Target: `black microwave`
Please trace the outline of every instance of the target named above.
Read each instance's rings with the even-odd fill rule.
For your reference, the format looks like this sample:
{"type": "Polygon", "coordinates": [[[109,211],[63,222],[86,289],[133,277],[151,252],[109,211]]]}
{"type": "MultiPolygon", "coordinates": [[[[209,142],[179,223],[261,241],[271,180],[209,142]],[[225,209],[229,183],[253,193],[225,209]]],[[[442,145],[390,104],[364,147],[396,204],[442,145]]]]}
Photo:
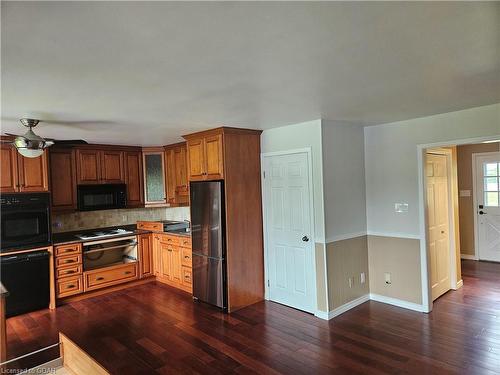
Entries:
{"type": "Polygon", "coordinates": [[[0,196],[1,210],[1,238],[0,251],[4,252],[10,249],[41,247],[50,245],[51,241],[50,220],[50,200],[49,193],[17,193],[13,194],[3,194],[0,196]]]}
{"type": "Polygon", "coordinates": [[[127,203],[126,198],[126,184],[104,184],[102,185],[77,185],[77,206],[79,211],[88,211],[97,210],[116,209],[125,208],[127,203]]]}

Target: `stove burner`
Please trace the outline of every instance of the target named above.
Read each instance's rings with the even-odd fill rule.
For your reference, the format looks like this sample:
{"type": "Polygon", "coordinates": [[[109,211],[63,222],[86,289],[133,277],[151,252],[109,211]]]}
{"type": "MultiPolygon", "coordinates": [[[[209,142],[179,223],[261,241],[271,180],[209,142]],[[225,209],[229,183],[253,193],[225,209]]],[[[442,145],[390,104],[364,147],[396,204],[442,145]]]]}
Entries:
{"type": "Polygon", "coordinates": [[[119,228],[119,229],[100,231],[93,232],[81,234],[75,236],[83,240],[99,238],[106,237],[118,236],[126,234],[131,234],[134,232],[123,229],[119,228]]]}

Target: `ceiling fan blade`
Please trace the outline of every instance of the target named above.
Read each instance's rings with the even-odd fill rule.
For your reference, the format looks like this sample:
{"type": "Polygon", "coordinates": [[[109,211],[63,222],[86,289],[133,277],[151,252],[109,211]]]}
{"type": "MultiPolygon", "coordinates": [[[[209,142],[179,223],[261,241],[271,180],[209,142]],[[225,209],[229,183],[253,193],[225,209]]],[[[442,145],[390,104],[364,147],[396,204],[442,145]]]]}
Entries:
{"type": "Polygon", "coordinates": [[[88,144],[88,142],[84,140],[59,140],[51,139],[47,139],[45,140],[50,140],[55,142],[56,145],[77,145],[88,144]]]}
{"type": "Polygon", "coordinates": [[[20,135],[13,134],[11,133],[5,133],[6,135],[15,137],[19,137],[20,135]]]}

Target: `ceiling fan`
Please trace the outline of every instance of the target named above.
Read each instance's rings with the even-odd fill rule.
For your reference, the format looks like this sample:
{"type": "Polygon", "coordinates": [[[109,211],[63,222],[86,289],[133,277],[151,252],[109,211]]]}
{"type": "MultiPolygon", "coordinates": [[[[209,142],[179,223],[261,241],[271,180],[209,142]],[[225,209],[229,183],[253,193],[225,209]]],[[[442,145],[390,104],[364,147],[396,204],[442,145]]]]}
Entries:
{"type": "Polygon", "coordinates": [[[29,128],[27,132],[23,135],[18,135],[6,133],[8,136],[15,137],[13,140],[2,140],[2,143],[9,143],[13,144],[20,154],[26,157],[33,158],[40,157],[45,149],[55,144],[64,144],[68,145],[81,144],[87,144],[87,142],[83,140],[57,140],[49,138],[43,138],[35,134],[32,129],[42,120],[27,118],[21,118],[20,121],[23,125],[29,128]]]}

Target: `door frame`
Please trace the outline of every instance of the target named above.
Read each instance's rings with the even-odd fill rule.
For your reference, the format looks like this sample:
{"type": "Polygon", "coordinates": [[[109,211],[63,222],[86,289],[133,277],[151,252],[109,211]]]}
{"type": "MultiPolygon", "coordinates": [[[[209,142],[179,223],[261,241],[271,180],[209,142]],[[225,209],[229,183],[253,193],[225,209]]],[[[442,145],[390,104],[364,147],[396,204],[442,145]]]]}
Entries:
{"type": "Polygon", "coordinates": [[[486,141],[493,141],[500,140],[500,134],[488,136],[453,140],[424,144],[417,144],[418,183],[418,191],[419,229],[420,250],[421,276],[422,302],[422,311],[426,313],[432,312],[433,306],[433,302],[431,297],[430,268],[427,239],[427,222],[425,208],[426,210],[426,199],[425,170],[424,166],[426,149],[430,148],[443,147],[453,145],[457,146],[467,144],[482,143],[486,141]]]}
{"type": "MultiPolygon", "coordinates": [[[[441,155],[446,156],[447,174],[448,205],[448,224],[449,226],[448,235],[450,271],[449,270],[450,282],[450,289],[456,290],[458,281],[457,278],[457,245],[455,239],[455,231],[456,227],[454,211],[454,194],[458,195],[458,191],[455,193],[452,185],[453,183],[453,173],[452,152],[450,149],[440,148],[431,148],[426,150],[426,155],[428,154],[441,155]]],[[[425,174],[425,185],[427,188],[427,177],[425,174]]],[[[426,220],[426,230],[428,230],[427,218],[426,220]]],[[[425,198],[427,203],[427,192],[425,198]]],[[[426,216],[427,214],[427,208],[426,210],[426,216]]]]}
{"type": "Polygon", "coordinates": [[[265,300],[269,300],[269,271],[268,236],[266,212],[265,209],[267,202],[266,203],[264,168],[266,158],[277,156],[291,155],[296,154],[305,153],[307,157],[308,169],[309,200],[310,210],[310,216],[311,230],[310,237],[312,242],[313,260],[313,283],[312,290],[314,297],[314,305],[311,312],[317,317],[319,313],[317,306],[317,280],[315,239],[314,210],[313,187],[312,151],[311,147],[304,147],[306,148],[291,149],[289,150],[261,153],[262,178],[261,180],[262,202],[263,222],[264,244],[264,268],[265,300]]]}
{"type": "Polygon", "coordinates": [[[500,151],[491,151],[493,152],[475,153],[472,154],[472,163],[473,185],[472,183],[473,188],[472,195],[473,199],[474,225],[474,254],[475,260],[480,260],[479,241],[479,231],[477,219],[477,196],[478,192],[477,187],[477,158],[483,156],[489,156],[493,154],[498,154],[500,151]]]}

